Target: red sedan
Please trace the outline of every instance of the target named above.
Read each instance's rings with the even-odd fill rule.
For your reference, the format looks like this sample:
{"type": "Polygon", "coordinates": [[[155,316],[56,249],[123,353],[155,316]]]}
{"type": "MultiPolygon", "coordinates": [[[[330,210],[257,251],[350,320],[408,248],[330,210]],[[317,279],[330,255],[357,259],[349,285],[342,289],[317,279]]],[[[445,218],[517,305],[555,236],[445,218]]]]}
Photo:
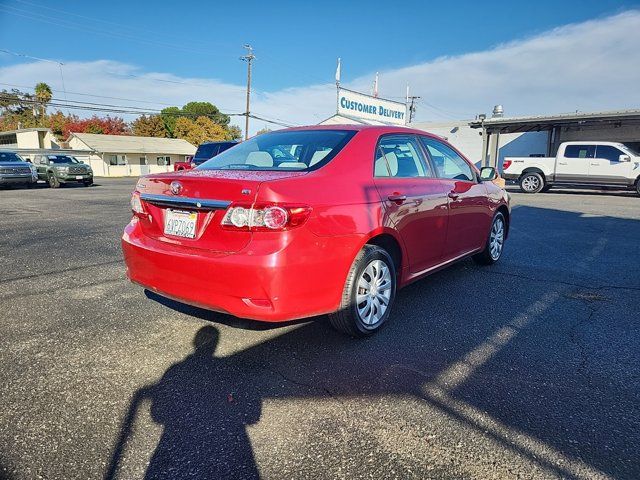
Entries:
{"type": "Polygon", "coordinates": [[[278,322],[328,313],[334,328],[359,337],[375,332],[388,321],[398,288],[468,256],[485,265],[499,261],[508,231],[510,216],[508,194],[494,183],[495,169],[478,169],[443,139],[417,130],[399,127],[357,126],[318,126],[283,130],[259,135],[217,156],[190,171],[141,177],[131,198],[134,217],[124,230],[122,243],[129,279],[155,292],[186,303],[250,319],[278,322]]]}

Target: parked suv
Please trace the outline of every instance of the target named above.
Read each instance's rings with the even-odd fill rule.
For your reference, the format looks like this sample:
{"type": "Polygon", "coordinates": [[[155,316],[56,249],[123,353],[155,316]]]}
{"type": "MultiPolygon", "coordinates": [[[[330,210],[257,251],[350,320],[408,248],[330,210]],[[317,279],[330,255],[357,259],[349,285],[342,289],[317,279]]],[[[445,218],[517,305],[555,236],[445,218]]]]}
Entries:
{"type": "Polygon", "coordinates": [[[640,154],[622,143],[598,141],[575,141],[562,143],[559,147],[556,157],[506,157],[503,164],[503,178],[518,181],[523,192],[528,193],[544,192],[556,185],[596,186],[600,187],[604,186],[633,189],[640,195],[640,154]]]}
{"type": "Polygon", "coordinates": [[[306,127],[262,134],[235,146],[190,171],[149,175],[140,179],[131,198],[133,218],[125,228],[122,243],[129,278],[151,290],[183,302],[246,318],[276,322],[329,313],[334,328],[359,337],[375,332],[389,319],[397,289],[468,256],[485,265],[499,261],[508,231],[510,211],[508,194],[492,182],[496,177],[493,167],[479,170],[443,139],[408,127],[346,126],[306,127]]]}
{"type": "Polygon", "coordinates": [[[90,166],[78,161],[76,158],[68,155],[36,155],[34,158],[34,163],[38,175],[38,179],[48,182],[49,186],[53,188],[57,188],[66,183],[81,183],[85,186],[89,186],[93,184],[93,173],[90,166]]]}
{"type": "Polygon", "coordinates": [[[212,158],[238,144],[236,141],[219,141],[217,142],[205,142],[199,146],[194,156],[189,161],[181,162],[176,162],[174,165],[174,171],[188,170],[196,167],[206,161],[212,158]]]}
{"type": "Polygon", "coordinates": [[[13,185],[17,184],[22,185],[33,185],[37,180],[37,175],[32,165],[21,158],[17,153],[9,151],[0,151],[0,186],[13,185]]]}

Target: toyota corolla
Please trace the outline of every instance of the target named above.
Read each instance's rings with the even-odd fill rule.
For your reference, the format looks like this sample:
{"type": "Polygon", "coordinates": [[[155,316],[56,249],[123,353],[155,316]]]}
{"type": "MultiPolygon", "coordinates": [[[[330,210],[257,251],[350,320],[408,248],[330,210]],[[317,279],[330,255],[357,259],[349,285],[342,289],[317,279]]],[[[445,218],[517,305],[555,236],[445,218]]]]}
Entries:
{"type": "Polygon", "coordinates": [[[480,171],[442,138],[409,128],[373,126],[318,126],[283,130],[257,136],[188,171],[141,177],[131,198],[133,217],[124,232],[122,243],[129,278],[148,289],[181,302],[249,319],[278,322],[328,313],[333,327],[356,337],[376,332],[389,320],[398,289],[452,263],[470,257],[484,265],[499,261],[509,229],[510,210],[507,192],[493,183],[495,170],[487,167],[480,171]]]}

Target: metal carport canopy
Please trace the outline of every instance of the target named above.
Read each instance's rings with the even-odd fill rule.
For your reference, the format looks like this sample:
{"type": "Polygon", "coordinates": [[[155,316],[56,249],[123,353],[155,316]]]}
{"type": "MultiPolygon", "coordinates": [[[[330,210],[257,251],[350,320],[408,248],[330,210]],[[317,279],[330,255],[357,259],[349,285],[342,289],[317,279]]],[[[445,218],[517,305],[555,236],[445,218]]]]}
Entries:
{"type": "Polygon", "coordinates": [[[579,113],[581,112],[544,116],[510,117],[495,117],[469,122],[470,128],[484,128],[489,133],[516,133],[551,130],[556,127],[569,126],[598,126],[630,124],[640,125],[640,109],[587,113],[579,113]]]}

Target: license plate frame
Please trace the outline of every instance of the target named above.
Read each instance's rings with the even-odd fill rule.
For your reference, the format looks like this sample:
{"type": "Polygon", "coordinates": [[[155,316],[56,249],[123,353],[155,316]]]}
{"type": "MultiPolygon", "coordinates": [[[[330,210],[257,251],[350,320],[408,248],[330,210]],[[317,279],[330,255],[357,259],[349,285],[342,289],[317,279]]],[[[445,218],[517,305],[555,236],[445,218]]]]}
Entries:
{"type": "Polygon", "coordinates": [[[164,234],[169,236],[181,238],[193,239],[196,237],[197,217],[198,217],[197,212],[171,209],[167,209],[165,213],[164,230],[164,234]]]}
{"type": "Polygon", "coordinates": [[[77,180],[82,180],[83,178],[83,176],[81,175],[76,175],[75,178],[77,180]]]}

